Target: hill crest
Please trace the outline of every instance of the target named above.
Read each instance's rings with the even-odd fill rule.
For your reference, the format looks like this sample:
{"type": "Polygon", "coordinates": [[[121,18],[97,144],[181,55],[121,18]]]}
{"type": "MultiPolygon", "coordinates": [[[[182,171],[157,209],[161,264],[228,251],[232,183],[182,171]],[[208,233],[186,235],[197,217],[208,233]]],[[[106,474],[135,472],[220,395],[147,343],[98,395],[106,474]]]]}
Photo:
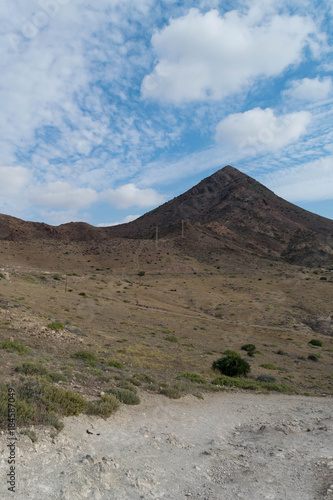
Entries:
{"type": "Polygon", "coordinates": [[[148,239],[154,238],[158,226],[160,238],[181,238],[181,246],[184,252],[195,249],[202,254],[216,251],[216,240],[220,241],[221,251],[228,250],[266,256],[276,259],[280,258],[303,265],[333,265],[333,221],[314,214],[283,200],[253,178],[228,165],[203,180],[184,193],[156,208],[130,223],[103,228],[98,228],[85,223],[69,223],[58,226],[50,226],[44,223],[28,222],[6,215],[0,215],[0,240],[19,241],[38,239],[81,242],[98,242],[115,238],[148,239]],[[181,237],[182,223],[185,228],[186,238],[181,237]]]}

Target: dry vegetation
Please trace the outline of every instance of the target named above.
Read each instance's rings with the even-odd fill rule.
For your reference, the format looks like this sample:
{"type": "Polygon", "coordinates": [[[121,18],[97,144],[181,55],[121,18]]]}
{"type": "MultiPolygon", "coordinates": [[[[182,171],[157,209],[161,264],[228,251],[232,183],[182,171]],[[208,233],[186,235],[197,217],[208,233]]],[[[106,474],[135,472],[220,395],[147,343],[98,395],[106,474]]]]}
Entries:
{"type": "Polygon", "coordinates": [[[19,385],[25,383],[27,377],[40,377],[49,384],[82,395],[91,403],[88,411],[100,411],[100,393],[115,394],[121,390],[137,393],[137,387],[177,398],[187,391],[199,395],[202,390],[217,390],[230,385],[247,389],[292,391],[319,395],[332,393],[333,337],[329,335],[333,270],[304,268],[266,259],[247,258],[215,252],[203,261],[183,253],[175,240],[161,240],[157,249],[152,241],[116,240],[99,249],[83,244],[39,244],[38,249],[31,243],[22,245],[6,242],[1,243],[0,313],[1,377],[4,382],[19,385]],[[218,386],[216,380],[219,374],[212,370],[212,363],[227,350],[234,350],[250,363],[251,371],[247,378],[230,380],[222,377],[218,386]],[[241,347],[253,343],[255,351],[248,352],[241,347]]]}

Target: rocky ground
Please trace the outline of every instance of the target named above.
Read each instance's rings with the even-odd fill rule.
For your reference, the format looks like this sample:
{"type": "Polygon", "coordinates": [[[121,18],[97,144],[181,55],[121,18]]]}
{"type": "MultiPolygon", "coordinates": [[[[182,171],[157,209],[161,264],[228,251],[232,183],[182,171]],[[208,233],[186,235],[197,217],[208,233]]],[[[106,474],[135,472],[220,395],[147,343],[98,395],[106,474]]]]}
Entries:
{"type": "Polygon", "coordinates": [[[204,401],[189,395],[179,400],[169,400],[162,396],[142,394],[142,404],[136,407],[122,406],[118,412],[108,420],[85,416],[65,419],[65,429],[55,438],[47,430],[35,429],[39,440],[34,444],[26,435],[18,435],[16,469],[17,481],[15,494],[6,491],[7,457],[7,434],[0,436],[1,462],[0,497],[4,499],[30,500],[46,498],[54,500],[160,500],[227,500],[231,499],[324,500],[333,499],[333,430],[332,397],[314,398],[298,396],[252,394],[232,391],[224,393],[204,395],[204,401]]]}

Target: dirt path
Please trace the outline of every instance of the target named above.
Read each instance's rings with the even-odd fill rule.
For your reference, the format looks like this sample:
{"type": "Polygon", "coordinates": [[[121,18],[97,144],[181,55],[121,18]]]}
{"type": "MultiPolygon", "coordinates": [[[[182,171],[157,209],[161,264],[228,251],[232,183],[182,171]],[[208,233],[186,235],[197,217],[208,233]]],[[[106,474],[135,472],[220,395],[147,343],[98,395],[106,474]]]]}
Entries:
{"type": "Polygon", "coordinates": [[[142,394],[142,404],[136,407],[122,406],[118,413],[106,421],[86,416],[66,419],[65,429],[53,442],[47,432],[39,431],[39,440],[35,445],[25,436],[21,436],[17,446],[17,492],[12,494],[6,490],[7,457],[6,436],[0,436],[1,463],[0,499],[95,500],[237,500],[314,500],[333,499],[333,398],[309,398],[297,396],[264,395],[234,392],[207,395],[201,400],[188,396],[180,400],[169,400],[161,396],[142,394]]]}

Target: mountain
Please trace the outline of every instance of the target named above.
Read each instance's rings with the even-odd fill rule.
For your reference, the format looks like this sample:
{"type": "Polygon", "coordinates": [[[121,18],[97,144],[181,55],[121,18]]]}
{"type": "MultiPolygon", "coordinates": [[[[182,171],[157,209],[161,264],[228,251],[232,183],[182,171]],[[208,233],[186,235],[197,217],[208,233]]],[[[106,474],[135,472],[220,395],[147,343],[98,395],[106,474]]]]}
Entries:
{"type": "Polygon", "coordinates": [[[278,258],[282,258],[293,263],[312,266],[333,264],[333,221],[304,210],[282,199],[254,179],[230,166],[226,166],[181,195],[150,212],[131,223],[112,228],[112,233],[120,237],[142,238],[155,236],[155,228],[158,227],[160,236],[165,236],[181,232],[181,220],[185,221],[185,225],[208,230],[223,243],[225,248],[278,258]]]}
{"type": "Polygon", "coordinates": [[[186,253],[186,245],[189,250],[201,253],[217,252],[218,250],[259,255],[279,259],[306,266],[333,265],[333,221],[306,211],[282,199],[254,179],[230,166],[226,166],[181,195],[142,216],[131,223],[104,228],[97,228],[84,223],[76,223],[64,224],[56,227],[38,223],[26,222],[4,215],[0,216],[0,239],[16,241],[34,238],[55,239],[62,241],[92,241],[97,242],[117,238],[151,239],[155,237],[157,226],[160,238],[176,238],[186,253]],[[185,238],[181,238],[182,221],[184,221],[185,238]]]}

